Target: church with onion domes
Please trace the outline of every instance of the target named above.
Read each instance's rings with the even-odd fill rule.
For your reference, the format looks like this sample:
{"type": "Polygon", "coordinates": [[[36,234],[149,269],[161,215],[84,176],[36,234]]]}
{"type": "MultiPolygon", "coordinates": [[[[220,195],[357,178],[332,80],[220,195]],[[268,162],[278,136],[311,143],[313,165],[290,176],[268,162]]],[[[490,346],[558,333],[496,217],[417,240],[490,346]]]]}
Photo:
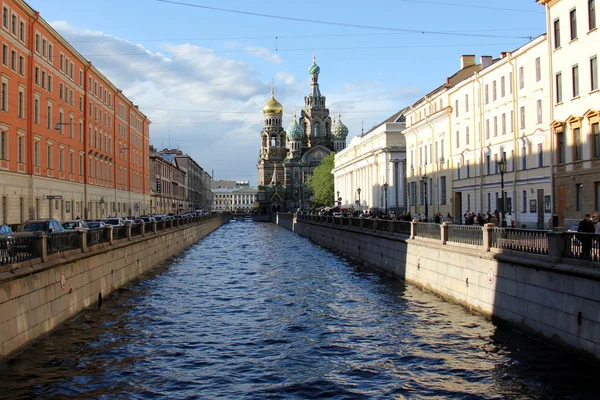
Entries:
{"type": "Polygon", "coordinates": [[[298,119],[294,109],[291,121],[287,129],[283,129],[283,107],[275,98],[274,88],[271,92],[271,97],[263,108],[264,126],[261,135],[261,145],[257,167],[258,169],[259,201],[260,213],[265,214],[280,211],[291,211],[300,208],[311,208],[313,199],[312,194],[307,182],[313,171],[328,154],[345,149],[349,129],[341,122],[341,113],[333,123],[326,102],[326,97],[321,94],[318,81],[320,70],[313,55],[313,63],[308,69],[311,79],[310,92],[304,97],[304,106],[298,119]]]}

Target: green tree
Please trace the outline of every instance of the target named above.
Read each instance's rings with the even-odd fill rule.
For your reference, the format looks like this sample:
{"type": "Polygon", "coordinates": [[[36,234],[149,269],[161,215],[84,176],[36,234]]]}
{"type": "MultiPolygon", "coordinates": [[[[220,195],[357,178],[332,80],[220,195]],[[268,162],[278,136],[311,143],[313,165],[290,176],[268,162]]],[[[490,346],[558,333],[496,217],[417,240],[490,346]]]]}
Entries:
{"type": "Polygon", "coordinates": [[[315,199],[314,204],[316,206],[330,206],[334,201],[334,178],[331,170],[334,168],[334,159],[335,153],[332,152],[322,160],[320,165],[314,169],[312,176],[309,177],[308,182],[315,199]]]}

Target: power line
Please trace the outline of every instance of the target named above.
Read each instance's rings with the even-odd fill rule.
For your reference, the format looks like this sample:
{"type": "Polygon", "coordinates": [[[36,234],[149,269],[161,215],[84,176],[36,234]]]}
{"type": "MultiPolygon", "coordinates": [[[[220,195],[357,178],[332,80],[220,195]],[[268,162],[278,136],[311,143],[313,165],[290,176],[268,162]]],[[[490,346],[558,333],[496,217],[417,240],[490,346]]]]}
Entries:
{"type": "MultiPolygon", "coordinates": [[[[506,36],[490,35],[454,32],[435,31],[400,28],[396,28],[346,23],[291,17],[260,13],[207,6],[170,0],[155,0],[157,1],[170,4],[196,8],[253,16],[299,22],[311,23],[316,24],[364,29],[380,30],[394,32],[399,32],[420,34],[443,35],[457,36],[499,38],[501,37],[506,38],[506,36]]],[[[530,37],[517,37],[521,39],[526,39],[530,37]]]]}
{"type": "Polygon", "coordinates": [[[397,0],[399,1],[412,3],[425,4],[429,4],[447,6],[465,8],[471,8],[492,10],[505,11],[518,12],[541,13],[545,13],[545,9],[538,10],[516,9],[497,7],[485,6],[477,5],[463,4],[443,2],[439,2],[419,0],[397,0]]]}

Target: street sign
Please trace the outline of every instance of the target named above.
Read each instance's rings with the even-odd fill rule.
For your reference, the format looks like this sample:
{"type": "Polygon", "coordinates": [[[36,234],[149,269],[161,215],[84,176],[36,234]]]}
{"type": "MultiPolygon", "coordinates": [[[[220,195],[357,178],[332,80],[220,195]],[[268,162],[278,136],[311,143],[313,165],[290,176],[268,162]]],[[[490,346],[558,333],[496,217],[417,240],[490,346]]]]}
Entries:
{"type": "Polygon", "coordinates": [[[360,205],[360,201],[358,200],[356,200],[355,203],[356,205],[360,205]]]}
{"type": "Polygon", "coordinates": [[[62,200],[62,195],[46,195],[46,199],[51,200],[62,200]]]}

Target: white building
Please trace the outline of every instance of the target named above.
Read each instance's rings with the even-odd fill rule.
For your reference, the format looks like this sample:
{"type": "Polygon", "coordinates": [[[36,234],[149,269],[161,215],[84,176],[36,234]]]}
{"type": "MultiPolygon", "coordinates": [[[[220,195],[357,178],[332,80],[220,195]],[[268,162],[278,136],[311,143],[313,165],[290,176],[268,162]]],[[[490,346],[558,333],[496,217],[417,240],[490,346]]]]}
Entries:
{"type": "Polygon", "coordinates": [[[219,187],[212,189],[213,199],[213,211],[220,212],[229,212],[239,210],[246,211],[252,211],[255,202],[256,202],[258,190],[254,188],[227,188],[219,187]]]}
{"type": "Polygon", "coordinates": [[[406,207],[405,186],[405,165],[406,155],[405,138],[401,133],[405,126],[404,110],[402,110],[368,132],[353,138],[347,147],[335,155],[334,182],[336,196],[343,207],[367,209],[372,208],[384,210],[387,204],[388,210],[404,211],[406,207]]]}
{"type": "Polygon", "coordinates": [[[598,31],[598,14],[595,0],[538,0],[546,9],[548,39],[547,44],[547,53],[549,57],[549,66],[545,77],[551,84],[550,126],[552,135],[554,194],[556,200],[553,205],[553,211],[558,219],[558,225],[567,227],[581,220],[585,214],[600,211],[600,97],[598,56],[600,52],[600,35],[598,31]]]}

